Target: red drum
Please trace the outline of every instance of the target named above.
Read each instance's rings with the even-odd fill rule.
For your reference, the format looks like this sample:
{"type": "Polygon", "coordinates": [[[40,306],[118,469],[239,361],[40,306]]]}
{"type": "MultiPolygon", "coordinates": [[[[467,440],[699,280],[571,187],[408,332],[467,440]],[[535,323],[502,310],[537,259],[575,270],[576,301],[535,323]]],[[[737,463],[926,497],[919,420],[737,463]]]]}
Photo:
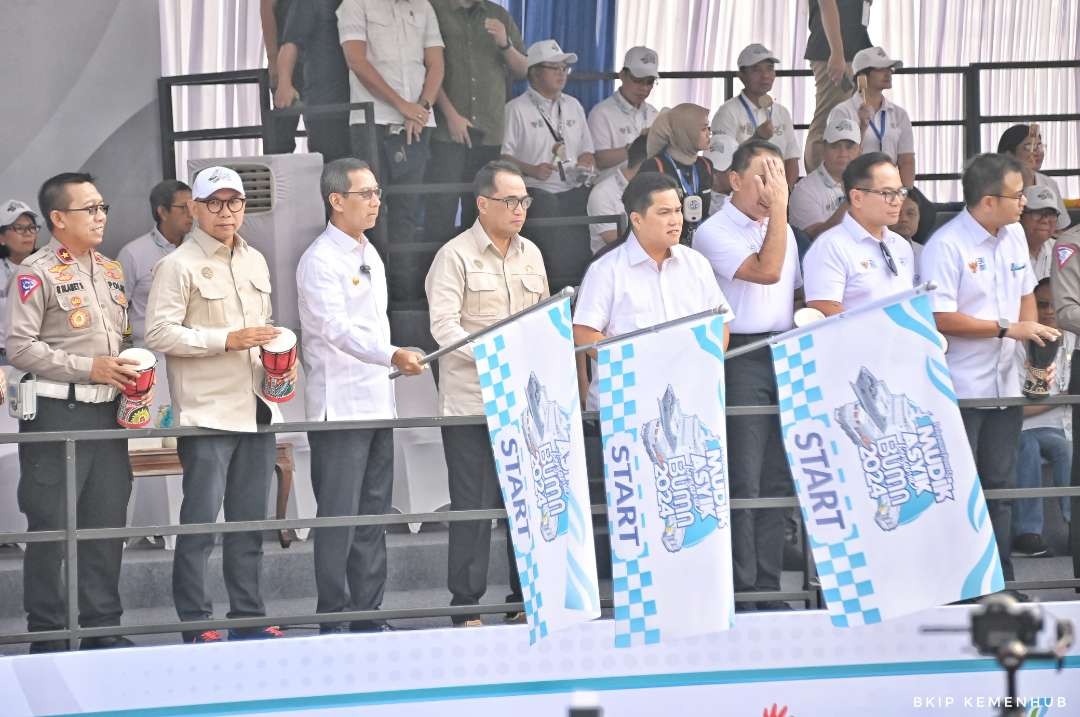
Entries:
{"type": "Polygon", "coordinates": [[[261,358],[265,371],[262,387],[263,396],[270,402],[286,402],[293,398],[296,389],[294,381],[286,377],[297,362],[297,339],[295,333],[286,328],[280,328],[280,333],[273,339],[261,347],[261,358]]]}
{"type": "Polygon", "coordinates": [[[156,356],[150,351],[140,348],[131,348],[120,353],[119,358],[136,360],[137,364],[132,367],[138,374],[136,381],[122,390],[117,413],[117,421],[119,425],[128,428],[143,428],[148,426],[152,419],[150,407],[153,399],[153,390],[156,374],[156,356]]]}

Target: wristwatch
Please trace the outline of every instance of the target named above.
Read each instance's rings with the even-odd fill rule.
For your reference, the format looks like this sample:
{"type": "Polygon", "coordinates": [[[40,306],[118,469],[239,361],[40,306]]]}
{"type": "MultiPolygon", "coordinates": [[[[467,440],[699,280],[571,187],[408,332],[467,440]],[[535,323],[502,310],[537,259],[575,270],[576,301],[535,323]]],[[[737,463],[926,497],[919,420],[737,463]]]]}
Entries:
{"type": "Polygon", "coordinates": [[[420,105],[426,110],[430,111],[431,109],[431,103],[426,100],[427,99],[423,99],[420,101],[420,105]]]}
{"type": "Polygon", "coordinates": [[[1009,320],[1004,318],[1000,318],[997,320],[998,328],[998,333],[997,338],[1001,339],[1004,338],[1011,324],[1009,320]]]}
{"type": "Polygon", "coordinates": [[[512,44],[510,40],[508,39],[507,43],[503,46],[497,46],[497,49],[501,51],[505,51],[511,48],[512,44]]]}

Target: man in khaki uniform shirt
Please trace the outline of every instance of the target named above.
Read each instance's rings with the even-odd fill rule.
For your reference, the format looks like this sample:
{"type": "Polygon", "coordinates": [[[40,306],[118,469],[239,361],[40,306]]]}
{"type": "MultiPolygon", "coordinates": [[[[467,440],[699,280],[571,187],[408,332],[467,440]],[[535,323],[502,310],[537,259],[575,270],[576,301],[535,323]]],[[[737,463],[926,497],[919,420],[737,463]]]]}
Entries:
{"type": "MultiPolygon", "coordinates": [[[[117,359],[127,325],[127,304],[121,266],[94,250],[102,241],[108,208],[87,174],[65,173],[46,180],[39,193],[39,208],[53,239],[23,262],[9,287],[7,355],[14,368],[36,374],[37,416],[19,422],[20,433],[117,428],[117,391],[137,376],[125,360],[117,359]]],[[[76,449],[77,528],[124,527],[132,474],[125,440],[79,442],[76,449]]],[[[66,454],[56,443],[26,443],[18,445],[21,471],[17,498],[31,531],[64,529],[66,454]]],[[[122,612],[118,586],[123,540],[80,541],[78,546],[80,626],[93,627],[120,625],[122,612]]],[[[30,631],[56,630],[67,627],[62,573],[63,543],[29,543],[24,556],[24,602],[30,631]]],[[[114,636],[82,639],[81,649],[131,646],[126,637],[114,636]]],[[[32,642],[30,653],[65,650],[66,640],[32,642]]]]}
{"type": "MultiPolygon", "coordinates": [[[[483,167],[473,181],[479,217],[473,226],[444,245],[437,254],[425,280],[432,334],[437,343],[444,347],[542,300],[550,294],[543,259],[536,245],[518,234],[531,204],[521,173],[512,163],[494,160],[483,167]]],[[[442,426],[442,432],[452,510],[463,510],[502,507],[502,501],[486,425],[442,426]]],[[[451,605],[476,605],[486,591],[491,529],[491,522],[487,520],[450,523],[447,584],[452,596],[451,605]]],[[[478,375],[469,345],[440,358],[439,406],[441,415],[484,415],[478,375]]],[[[511,542],[507,540],[512,592],[507,602],[521,601],[522,597],[511,542]]],[[[455,625],[480,625],[476,617],[454,616],[455,625]]],[[[511,619],[524,621],[521,612],[511,619]]]]}
{"type": "MultiPolygon", "coordinates": [[[[265,401],[260,394],[264,372],[258,348],[280,332],[270,325],[271,311],[269,271],[264,257],[236,233],[243,221],[245,199],[242,181],[235,171],[221,166],[202,169],[193,186],[192,212],[197,222],[185,242],[156,265],[146,313],[146,345],[166,355],[170,392],[179,425],[243,432],[178,439],[178,451],[184,474],[180,524],[214,522],[223,502],[226,521],[264,520],[276,450],[273,433],[255,433],[258,425],[282,420],[276,404],[265,401]]],[[[230,602],[229,618],[265,616],[259,585],[263,541],[260,532],[226,533],[223,538],[223,569],[230,602]]],[[[174,556],[173,591],[177,612],[182,621],[211,619],[213,606],[206,588],[206,566],[214,541],[213,535],[178,535],[174,556]]],[[[232,630],[230,639],[272,638],[283,635],[276,627],[232,630]]],[[[185,642],[215,642],[223,639],[219,631],[183,632],[185,642]]]]}

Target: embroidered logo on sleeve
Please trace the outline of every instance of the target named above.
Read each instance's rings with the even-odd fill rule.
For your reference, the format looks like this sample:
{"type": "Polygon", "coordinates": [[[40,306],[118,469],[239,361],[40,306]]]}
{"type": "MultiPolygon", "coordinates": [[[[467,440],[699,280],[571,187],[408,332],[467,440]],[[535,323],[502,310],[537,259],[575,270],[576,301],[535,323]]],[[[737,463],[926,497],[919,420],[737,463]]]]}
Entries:
{"type": "Polygon", "coordinates": [[[17,278],[17,283],[21,302],[25,303],[42,284],[41,279],[35,275],[30,275],[20,274],[17,278]]]}
{"type": "Polygon", "coordinates": [[[1077,245],[1064,243],[1062,244],[1057,244],[1054,248],[1054,250],[1059,268],[1063,268],[1068,261],[1077,253],[1078,249],[1077,245]]]}

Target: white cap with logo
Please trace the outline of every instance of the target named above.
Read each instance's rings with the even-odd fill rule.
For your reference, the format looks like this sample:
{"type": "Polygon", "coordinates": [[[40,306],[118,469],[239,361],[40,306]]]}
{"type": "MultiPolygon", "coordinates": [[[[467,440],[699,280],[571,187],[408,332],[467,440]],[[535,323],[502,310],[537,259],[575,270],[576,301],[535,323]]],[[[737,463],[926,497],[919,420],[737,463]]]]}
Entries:
{"type": "Polygon", "coordinates": [[[764,61],[771,61],[778,64],[780,60],[770,50],[760,43],[754,43],[745,47],[739,54],[737,60],[737,67],[741,68],[750,67],[764,61]]]}
{"type": "Polygon", "coordinates": [[[205,200],[217,191],[223,189],[231,189],[236,191],[242,196],[246,195],[240,175],[231,168],[220,166],[212,166],[201,170],[197,175],[192,186],[192,195],[195,200],[205,200]]]}
{"type": "Polygon", "coordinates": [[[1032,185],[1025,188],[1023,192],[1027,201],[1024,211],[1038,211],[1048,209],[1053,209],[1055,213],[1059,213],[1058,199],[1054,192],[1045,186],[1032,185]]]}
{"type": "Polygon", "coordinates": [[[35,221],[40,221],[40,216],[30,206],[23,202],[15,199],[9,199],[0,204],[0,226],[8,226],[14,223],[22,214],[29,214],[34,217],[35,221]]]}
{"type": "Polygon", "coordinates": [[[642,46],[634,46],[627,51],[624,58],[623,68],[629,71],[633,77],[641,79],[651,77],[658,78],[658,56],[655,50],[642,46]]]}
{"type": "Polygon", "coordinates": [[[845,140],[853,142],[857,145],[861,143],[862,139],[858,125],[850,119],[844,118],[839,118],[828,124],[824,133],[824,141],[829,144],[845,140]]]}
{"type": "Polygon", "coordinates": [[[898,69],[903,67],[903,62],[891,59],[883,48],[875,46],[861,50],[855,55],[852,61],[852,69],[854,76],[866,70],[889,68],[898,69]]]}
{"type": "Polygon", "coordinates": [[[734,153],[738,145],[734,138],[724,133],[720,132],[714,134],[710,141],[710,148],[702,155],[709,159],[713,166],[714,170],[724,172],[730,169],[734,153]]]}
{"type": "Polygon", "coordinates": [[[578,56],[574,53],[564,53],[558,42],[553,39],[537,41],[528,47],[527,54],[527,67],[531,68],[535,65],[545,63],[556,63],[573,64],[578,61],[578,56]]]}

